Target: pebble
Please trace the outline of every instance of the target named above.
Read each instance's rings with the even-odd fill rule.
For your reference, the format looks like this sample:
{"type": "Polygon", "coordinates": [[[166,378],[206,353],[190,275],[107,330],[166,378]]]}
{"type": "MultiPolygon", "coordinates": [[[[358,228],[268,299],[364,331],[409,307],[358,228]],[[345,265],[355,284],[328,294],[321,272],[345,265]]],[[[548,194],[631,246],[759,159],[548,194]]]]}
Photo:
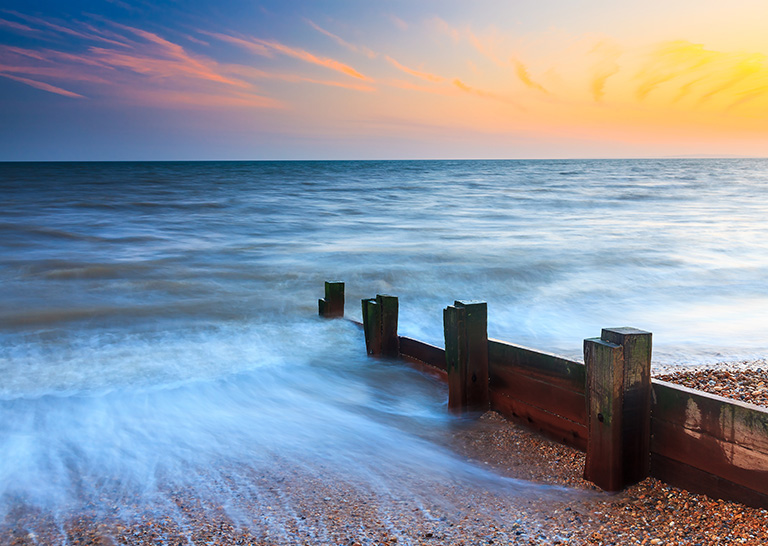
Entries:
{"type": "MultiPolygon", "coordinates": [[[[243,495],[239,505],[224,508],[212,499],[198,497],[194,492],[162,485],[162,494],[175,506],[153,505],[149,499],[120,497],[97,499],[76,512],[49,513],[20,504],[0,521],[0,546],[47,544],[134,546],[164,545],[267,546],[317,546],[331,544],[348,546],[417,545],[463,546],[489,544],[496,546],[566,544],[570,546],[609,545],[638,545],[663,546],[735,544],[753,546],[768,544],[768,511],[691,493],[649,478],[616,494],[601,493],[583,479],[584,453],[549,440],[490,411],[474,423],[464,426],[449,440],[448,449],[503,476],[560,487],[581,494],[542,499],[533,494],[510,497],[482,488],[463,488],[448,480],[428,497],[420,497],[417,503],[405,493],[393,497],[297,468],[284,468],[277,464],[271,475],[251,475],[239,467],[236,476],[247,483],[216,483],[216,487],[257,488],[263,498],[243,495]]],[[[766,406],[767,363],[749,369],[745,366],[670,371],[656,378],[766,406]]]]}

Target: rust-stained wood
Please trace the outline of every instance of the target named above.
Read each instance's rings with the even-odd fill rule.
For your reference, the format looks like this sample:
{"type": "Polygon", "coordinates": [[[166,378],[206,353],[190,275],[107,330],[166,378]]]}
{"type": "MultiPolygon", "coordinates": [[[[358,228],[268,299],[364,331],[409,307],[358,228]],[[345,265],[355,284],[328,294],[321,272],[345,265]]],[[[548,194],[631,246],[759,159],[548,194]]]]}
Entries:
{"type": "Polygon", "coordinates": [[[747,505],[760,508],[768,508],[768,494],[757,491],[751,487],[747,487],[673,459],[665,457],[657,453],[651,453],[651,475],[660,480],[677,487],[683,488],[695,493],[702,493],[713,497],[737,502],[747,505]]]}
{"type": "Polygon", "coordinates": [[[585,390],[586,375],[584,364],[566,359],[559,356],[535,350],[490,338],[488,345],[489,349],[489,369],[491,378],[500,375],[504,369],[510,368],[525,373],[535,379],[545,381],[564,389],[583,394],[585,390]]]}
{"type": "Polygon", "coordinates": [[[624,472],[623,481],[625,486],[638,482],[649,476],[650,455],[651,380],[650,376],[652,345],[652,333],[625,327],[603,329],[601,335],[602,340],[622,346],[624,354],[624,373],[622,391],[622,453],[624,472]]]}
{"type": "Polygon", "coordinates": [[[426,374],[434,377],[445,383],[448,381],[448,376],[445,370],[434,366],[414,357],[401,353],[400,358],[419,371],[426,374]]]}
{"type": "Polygon", "coordinates": [[[768,495],[768,454],[747,448],[737,443],[726,442],[709,435],[661,420],[653,421],[652,450],[655,453],[699,469],[768,495]]]}
{"type": "Polygon", "coordinates": [[[654,419],[662,420],[677,424],[695,432],[702,432],[721,440],[732,442],[757,451],[768,453],[768,409],[750,404],[691,389],[663,381],[652,380],[653,398],[652,414],[654,419]]]}
{"type": "Polygon", "coordinates": [[[566,389],[548,378],[544,378],[540,375],[533,377],[527,373],[520,372],[518,367],[511,366],[494,366],[490,378],[490,388],[507,396],[546,410],[583,425],[587,423],[585,394],[583,388],[580,393],[566,389]]]}
{"type": "Polygon", "coordinates": [[[431,366],[439,369],[445,372],[446,364],[445,350],[441,348],[404,336],[399,336],[400,344],[400,350],[401,356],[406,356],[420,361],[431,366]]]}
{"type": "Polygon", "coordinates": [[[583,477],[607,491],[616,491],[624,488],[624,456],[622,446],[623,417],[622,412],[622,399],[624,376],[624,349],[619,345],[598,339],[585,339],[584,350],[587,378],[587,424],[588,430],[587,453],[583,477]]]}
{"type": "Polygon", "coordinates": [[[344,316],[345,293],[345,286],[344,282],[338,281],[325,281],[325,298],[318,300],[319,314],[327,318],[335,318],[344,316]]]}
{"type": "Polygon", "coordinates": [[[492,409],[499,412],[507,418],[536,429],[543,434],[555,440],[585,451],[587,447],[587,427],[583,425],[547,411],[543,409],[509,397],[491,388],[489,395],[492,409]]]}
{"type": "MultiPolygon", "coordinates": [[[[653,454],[691,467],[760,494],[768,495],[768,410],[760,407],[665,382],[654,380],[652,384],[653,392],[651,450],[653,454]]],[[[670,481],[677,486],[678,481],[670,481]]]]}

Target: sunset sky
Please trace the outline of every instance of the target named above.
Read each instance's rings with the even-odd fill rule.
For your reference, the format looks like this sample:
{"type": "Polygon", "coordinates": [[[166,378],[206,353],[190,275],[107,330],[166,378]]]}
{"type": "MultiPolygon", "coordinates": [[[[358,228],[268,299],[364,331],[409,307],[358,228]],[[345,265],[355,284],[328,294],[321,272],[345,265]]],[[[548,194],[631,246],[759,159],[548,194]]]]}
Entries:
{"type": "Polygon", "coordinates": [[[768,3],[764,0],[654,0],[622,2],[604,0],[470,1],[253,1],[5,0],[0,9],[0,160],[287,159],[650,157],[701,155],[767,156],[768,150],[768,3]]]}

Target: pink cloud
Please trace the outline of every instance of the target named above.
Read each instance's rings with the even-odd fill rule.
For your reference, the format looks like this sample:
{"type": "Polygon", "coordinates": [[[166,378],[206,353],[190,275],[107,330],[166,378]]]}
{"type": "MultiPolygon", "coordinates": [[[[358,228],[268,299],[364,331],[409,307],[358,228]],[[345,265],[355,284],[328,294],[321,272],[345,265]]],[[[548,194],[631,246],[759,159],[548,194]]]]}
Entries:
{"type": "Polygon", "coordinates": [[[373,81],[372,79],[365,76],[350,66],[331,58],[319,56],[305,50],[288,46],[276,41],[265,40],[256,38],[245,39],[221,34],[209,33],[221,40],[230,42],[263,56],[270,56],[273,51],[298,59],[311,64],[325,67],[352,77],[366,81],[373,81]]]}
{"type": "Polygon", "coordinates": [[[13,29],[18,31],[27,32],[37,32],[38,30],[23,24],[15,22],[0,18],[0,26],[5,26],[13,29]]]}
{"type": "Polygon", "coordinates": [[[0,76],[17,81],[38,89],[72,98],[85,98],[84,96],[52,85],[22,77],[9,74],[8,73],[0,72],[0,76]]]}

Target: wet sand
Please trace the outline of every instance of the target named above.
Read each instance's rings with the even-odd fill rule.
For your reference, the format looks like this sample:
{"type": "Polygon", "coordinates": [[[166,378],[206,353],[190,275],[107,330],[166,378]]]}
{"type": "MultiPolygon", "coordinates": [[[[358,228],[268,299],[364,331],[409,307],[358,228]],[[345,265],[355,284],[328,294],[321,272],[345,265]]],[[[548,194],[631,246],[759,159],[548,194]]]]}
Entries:
{"type": "MultiPolygon", "coordinates": [[[[269,472],[238,468],[230,482],[220,474],[206,487],[236,491],[224,505],[200,496],[200,489],[164,489],[163,502],[117,495],[89,499],[74,512],[48,513],[19,506],[0,523],[0,544],[193,545],[461,545],[638,544],[661,545],[768,544],[768,512],[694,494],[648,479],[615,495],[598,491],[581,477],[585,454],[555,443],[489,412],[477,420],[458,421],[455,432],[445,441],[452,450],[482,468],[512,479],[469,485],[462,480],[439,483],[415,475],[407,476],[407,486],[361,486],[322,472],[322,464],[310,470],[276,460],[269,472]]],[[[726,376],[711,369],[665,375],[665,380],[697,381],[721,394],[728,392],[726,376]]],[[[759,392],[760,374],[743,366],[728,371],[735,384],[749,382],[749,392],[759,392]]]]}

